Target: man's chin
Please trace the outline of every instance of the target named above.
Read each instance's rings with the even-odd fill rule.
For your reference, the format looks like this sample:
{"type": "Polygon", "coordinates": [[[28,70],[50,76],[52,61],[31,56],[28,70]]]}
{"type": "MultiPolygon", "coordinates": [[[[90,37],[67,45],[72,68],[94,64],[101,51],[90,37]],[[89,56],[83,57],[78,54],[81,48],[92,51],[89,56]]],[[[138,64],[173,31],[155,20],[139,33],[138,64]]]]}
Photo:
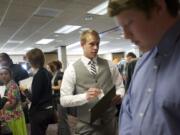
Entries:
{"type": "Polygon", "coordinates": [[[92,57],[96,57],[97,55],[97,53],[92,53],[92,57]]]}

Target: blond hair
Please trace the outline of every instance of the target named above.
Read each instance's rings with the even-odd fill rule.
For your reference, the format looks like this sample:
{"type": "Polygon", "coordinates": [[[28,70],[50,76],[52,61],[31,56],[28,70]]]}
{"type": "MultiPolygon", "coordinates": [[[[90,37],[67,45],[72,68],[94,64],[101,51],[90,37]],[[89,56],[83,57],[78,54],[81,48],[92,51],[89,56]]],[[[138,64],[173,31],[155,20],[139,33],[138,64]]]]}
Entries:
{"type": "Polygon", "coordinates": [[[94,30],[90,29],[83,31],[80,36],[80,39],[81,43],[85,43],[87,39],[87,36],[92,35],[93,35],[99,39],[100,41],[100,37],[98,32],[94,30]]]}

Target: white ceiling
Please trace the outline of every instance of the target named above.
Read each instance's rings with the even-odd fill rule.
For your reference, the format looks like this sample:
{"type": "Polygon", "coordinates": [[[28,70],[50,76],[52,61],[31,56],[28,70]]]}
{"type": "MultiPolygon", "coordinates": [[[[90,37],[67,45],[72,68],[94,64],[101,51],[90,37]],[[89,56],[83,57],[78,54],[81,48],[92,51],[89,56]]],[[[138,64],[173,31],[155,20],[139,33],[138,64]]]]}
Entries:
{"type": "MultiPolygon", "coordinates": [[[[100,46],[100,52],[104,53],[112,51],[114,52],[121,51],[126,51],[132,48],[131,43],[121,38],[121,30],[117,29],[113,19],[105,15],[93,15],[87,14],[87,10],[88,11],[96,6],[106,0],[0,0],[0,52],[6,52],[12,54],[22,54],[26,52],[25,50],[30,47],[34,48],[36,47],[40,48],[45,52],[50,52],[56,50],[58,46],[63,46],[71,44],[75,42],[79,41],[79,35],[80,29],[77,30],[69,34],[56,34],[53,32],[65,25],[79,25],[83,28],[91,28],[97,30],[101,35],[101,41],[110,41],[110,43],[100,46]],[[38,45],[34,43],[44,38],[51,38],[56,39],[49,44],[45,45],[38,45]],[[54,18],[47,15],[50,14],[52,10],[55,14],[54,18]],[[91,20],[85,20],[89,18],[91,20]]],[[[67,50],[68,54],[76,54],[80,52],[79,47],[75,47],[67,50]]]]}

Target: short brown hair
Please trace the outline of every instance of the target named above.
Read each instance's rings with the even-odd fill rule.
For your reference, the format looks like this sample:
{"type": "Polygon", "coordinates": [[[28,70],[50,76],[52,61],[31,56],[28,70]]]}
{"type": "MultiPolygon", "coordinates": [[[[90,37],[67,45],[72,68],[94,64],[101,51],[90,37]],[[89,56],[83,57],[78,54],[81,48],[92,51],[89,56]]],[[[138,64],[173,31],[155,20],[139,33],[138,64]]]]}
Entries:
{"type": "Polygon", "coordinates": [[[50,67],[51,72],[54,72],[61,69],[62,67],[62,63],[58,60],[54,61],[52,61],[48,63],[49,69],[50,67]]]}
{"type": "Polygon", "coordinates": [[[80,36],[80,39],[81,43],[85,43],[87,39],[87,35],[90,35],[88,34],[96,36],[99,40],[100,38],[99,33],[97,31],[90,29],[83,31],[80,36]]]}
{"type": "Polygon", "coordinates": [[[38,49],[39,48],[35,48],[31,50],[26,53],[26,57],[27,59],[33,67],[38,68],[39,68],[43,67],[45,62],[45,58],[43,53],[42,50],[38,49]]]}
{"type": "Polygon", "coordinates": [[[56,70],[56,68],[53,62],[54,61],[50,62],[47,64],[49,67],[52,73],[53,71],[53,74],[56,70]]]}
{"type": "Polygon", "coordinates": [[[130,52],[125,56],[128,57],[136,58],[136,56],[133,52],[130,52]]]}
{"type": "MultiPolygon", "coordinates": [[[[118,15],[121,12],[128,9],[136,9],[142,11],[147,15],[150,15],[151,12],[154,7],[158,5],[157,4],[156,0],[109,0],[108,8],[108,12],[109,16],[113,17],[114,16],[118,15]]],[[[179,1],[177,0],[165,0],[165,1],[167,8],[168,11],[170,15],[175,17],[176,16],[178,15],[178,11],[180,6],[179,5],[179,1]]]]}
{"type": "Polygon", "coordinates": [[[57,60],[55,61],[53,61],[53,63],[58,71],[59,70],[62,68],[62,64],[61,61],[57,60]]]}

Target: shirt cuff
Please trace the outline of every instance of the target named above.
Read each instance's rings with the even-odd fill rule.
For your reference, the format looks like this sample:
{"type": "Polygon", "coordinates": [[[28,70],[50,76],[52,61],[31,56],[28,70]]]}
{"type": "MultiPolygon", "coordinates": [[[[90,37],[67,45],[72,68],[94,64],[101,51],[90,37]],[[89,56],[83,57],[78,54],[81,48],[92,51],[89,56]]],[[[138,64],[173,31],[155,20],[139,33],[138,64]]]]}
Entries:
{"type": "Polygon", "coordinates": [[[77,95],[79,96],[79,99],[81,99],[82,105],[88,102],[86,95],[86,93],[81,94],[77,95]]]}

